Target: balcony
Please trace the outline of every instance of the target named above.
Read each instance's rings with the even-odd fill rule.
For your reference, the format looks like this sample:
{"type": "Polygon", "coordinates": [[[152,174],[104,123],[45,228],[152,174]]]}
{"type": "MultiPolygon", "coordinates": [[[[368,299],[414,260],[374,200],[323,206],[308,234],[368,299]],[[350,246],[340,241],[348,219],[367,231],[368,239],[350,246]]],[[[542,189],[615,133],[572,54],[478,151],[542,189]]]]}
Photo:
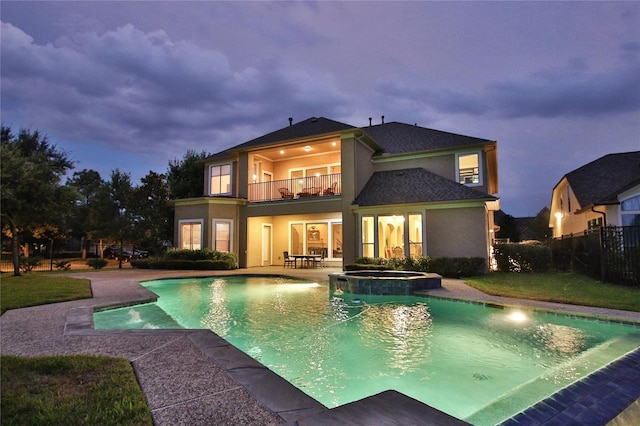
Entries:
{"type": "Polygon", "coordinates": [[[322,175],[290,179],[268,181],[268,182],[253,183],[248,185],[248,198],[249,202],[264,202],[284,200],[309,200],[318,197],[335,196],[341,194],[341,173],[322,175]]]}

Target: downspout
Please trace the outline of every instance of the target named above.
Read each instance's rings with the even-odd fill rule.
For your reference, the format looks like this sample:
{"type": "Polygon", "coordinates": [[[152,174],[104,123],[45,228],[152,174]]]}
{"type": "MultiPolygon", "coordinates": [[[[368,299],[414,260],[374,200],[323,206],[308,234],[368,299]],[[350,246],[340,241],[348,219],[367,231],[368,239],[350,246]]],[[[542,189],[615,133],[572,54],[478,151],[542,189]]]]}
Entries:
{"type": "Polygon", "coordinates": [[[592,206],[591,209],[591,211],[595,213],[600,214],[603,216],[603,226],[607,226],[606,213],[607,212],[602,212],[594,209],[596,208],[592,206]]]}
{"type": "Polygon", "coordinates": [[[591,211],[595,213],[603,215],[603,225],[600,229],[599,242],[600,242],[599,246],[600,252],[600,265],[601,281],[604,282],[606,276],[605,263],[603,245],[603,228],[607,226],[606,216],[606,212],[595,210],[595,206],[591,206],[591,211]]]}

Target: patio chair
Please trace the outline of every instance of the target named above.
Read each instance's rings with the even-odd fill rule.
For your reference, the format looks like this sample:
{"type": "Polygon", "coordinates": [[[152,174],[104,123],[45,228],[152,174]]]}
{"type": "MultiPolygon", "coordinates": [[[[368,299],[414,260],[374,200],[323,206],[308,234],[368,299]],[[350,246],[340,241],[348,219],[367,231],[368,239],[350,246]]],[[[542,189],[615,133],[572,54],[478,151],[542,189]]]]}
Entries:
{"type": "Polygon", "coordinates": [[[335,195],[336,190],[337,186],[337,182],[333,182],[330,187],[329,187],[323,191],[323,195],[335,195]]]}
{"type": "Polygon", "coordinates": [[[289,257],[289,255],[288,251],[284,251],[283,253],[284,263],[283,267],[286,268],[288,264],[289,268],[290,267],[293,265],[295,268],[295,259],[289,257]]]}
{"type": "Polygon", "coordinates": [[[282,200],[283,199],[292,199],[294,198],[294,194],[287,188],[283,187],[284,188],[279,188],[278,191],[280,192],[282,200]]]}
{"type": "Polygon", "coordinates": [[[326,249],[322,249],[320,254],[320,258],[313,258],[309,260],[312,262],[312,267],[315,268],[319,265],[322,267],[327,266],[325,265],[326,249]]]}
{"type": "Polygon", "coordinates": [[[297,194],[299,198],[308,197],[312,196],[314,188],[312,187],[304,187],[301,192],[297,194]]]}

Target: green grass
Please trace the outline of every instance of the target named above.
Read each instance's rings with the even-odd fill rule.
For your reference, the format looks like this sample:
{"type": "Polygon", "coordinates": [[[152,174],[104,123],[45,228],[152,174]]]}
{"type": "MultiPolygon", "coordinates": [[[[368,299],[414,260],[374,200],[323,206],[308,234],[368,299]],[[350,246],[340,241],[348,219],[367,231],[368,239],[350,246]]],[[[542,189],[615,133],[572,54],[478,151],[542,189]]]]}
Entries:
{"type": "Polygon", "coordinates": [[[92,297],[92,294],[89,280],[68,277],[40,275],[32,272],[21,276],[13,276],[3,275],[0,282],[0,313],[4,313],[7,309],[12,309],[58,302],[74,300],[92,297]]]}
{"type": "Polygon", "coordinates": [[[137,382],[132,368],[128,361],[119,358],[78,355],[68,356],[25,357],[5,356],[0,357],[0,378],[2,383],[0,408],[2,415],[1,425],[52,425],[56,424],[81,425],[152,425],[151,414],[144,395],[137,382]]]}
{"type": "Polygon", "coordinates": [[[605,308],[640,312],[640,288],[602,283],[582,275],[567,273],[507,273],[495,272],[487,275],[464,279],[467,284],[488,294],[493,295],[517,298],[605,308]]]}

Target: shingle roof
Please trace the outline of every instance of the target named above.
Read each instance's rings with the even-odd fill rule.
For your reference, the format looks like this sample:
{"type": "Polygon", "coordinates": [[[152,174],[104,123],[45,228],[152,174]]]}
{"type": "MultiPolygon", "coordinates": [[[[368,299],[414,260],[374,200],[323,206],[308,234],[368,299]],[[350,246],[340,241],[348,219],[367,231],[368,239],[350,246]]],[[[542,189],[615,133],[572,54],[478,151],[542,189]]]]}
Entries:
{"type": "Polygon", "coordinates": [[[633,184],[640,183],[640,151],[635,152],[608,154],[565,175],[581,207],[584,208],[592,205],[617,203],[617,195],[627,189],[633,184]]]}
{"type": "Polygon", "coordinates": [[[495,197],[460,184],[422,168],[412,168],[403,170],[376,172],[371,177],[353,203],[360,206],[375,206],[382,205],[439,202],[471,200],[498,200],[495,197]]]}
{"type": "Polygon", "coordinates": [[[340,132],[351,129],[356,129],[353,126],[322,117],[312,117],[303,121],[280,129],[238,145],[231,149],[234,150],[266,145],[279,142],[323,134],[340,132]]]}
{"type": "Polygon", "coordinates": [[[380,145],[384,148],[384,152],[391,154],[455,148],[474,145],[482,145],[495,142],[489,140],[430,129],[418,126],[395,122],[388,123],[360,128],[370,136],[380,145]]]}

